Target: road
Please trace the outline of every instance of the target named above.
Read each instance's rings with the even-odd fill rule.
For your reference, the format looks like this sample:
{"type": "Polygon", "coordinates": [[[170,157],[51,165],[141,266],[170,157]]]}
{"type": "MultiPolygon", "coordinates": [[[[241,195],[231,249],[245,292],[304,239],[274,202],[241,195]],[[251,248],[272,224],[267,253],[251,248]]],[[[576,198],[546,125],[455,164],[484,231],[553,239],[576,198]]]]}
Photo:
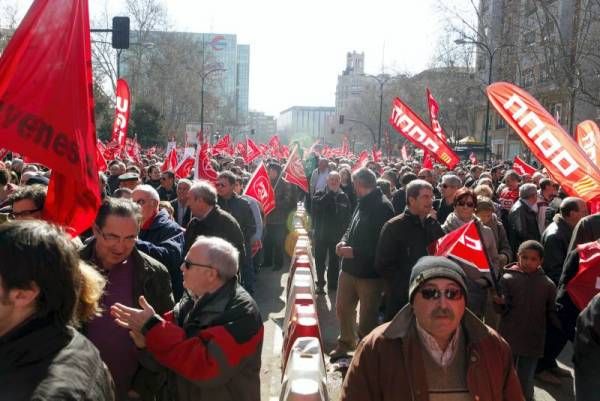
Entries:
{"type": "MultiPolygon", "coordinates": [[[[265,327],[265,334],[262,355],[261,382],[261,401],[278,401],[281,388],[281,348],[282,344],[281,327],[285,311],[284,296],[287,273],[283,270],[277,272],[270,269],[263,269],[258,275],[258,280],[255,298],[261,311],[265,327]]],[[[317,304],[319,319],[325,351],[328,352],[334,348],[338,330],[334,307],[335,301],[335,293],[317,297],[317,304]]],[[[563,379],[562,385],[558,386],[541,383],[536,381],[535,396],[536,401],[574,401],[573,390],[573,382],[569,379],[563,379]]],[[[329,358],[325,357],[326,360],[329,400],[338,400],[342,381],[342,373],[335,370],[335,366],[329,363],[329,358]]],[[[570,368],[571,350],[569,345],[560,356],[559,361],[563,367],[570,368]]]]}

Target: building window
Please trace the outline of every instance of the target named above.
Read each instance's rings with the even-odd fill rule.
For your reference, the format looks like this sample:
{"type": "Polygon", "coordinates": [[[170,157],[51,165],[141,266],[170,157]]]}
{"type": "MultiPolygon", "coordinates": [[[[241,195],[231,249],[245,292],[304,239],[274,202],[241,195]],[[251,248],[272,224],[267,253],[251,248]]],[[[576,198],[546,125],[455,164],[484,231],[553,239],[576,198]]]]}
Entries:
{"type": "Polygon", "coordinates": [[[506,128],[506,122],[502,117],[497,115],[496,118],[496,123],[495,128],[498,129],[502,129],[506,128]]]}
{"type": "Polygon", "coordinates": [[[533,85],[534,83],[534,72],[533,68],[528,68],[524,70],[523,71],[523,84],[525,87],[529,87],[533,85]]]}
{"type": "Polygon", "coordinates": [[[535,30],[531,30],[529,31],[524,33],[523,38],[523,43],[526,47],[527,46],[534,44],[536,36],[536,32],[535,30]]]}

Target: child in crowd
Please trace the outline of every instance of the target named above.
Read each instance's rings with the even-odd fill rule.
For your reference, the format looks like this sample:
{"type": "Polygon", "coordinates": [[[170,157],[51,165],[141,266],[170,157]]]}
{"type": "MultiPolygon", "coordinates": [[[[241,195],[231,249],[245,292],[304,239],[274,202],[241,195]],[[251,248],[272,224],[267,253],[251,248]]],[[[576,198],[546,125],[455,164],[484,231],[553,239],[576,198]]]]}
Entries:
{"type": "Polygon", "coordinates": [[[552,281],[547,277],[541,268],[544,250],[543,246],[537,241],[529,240],[523,242],[518,249],[518,262],[505,268],[500,279],[500,288],[502,295],[494,298],[498,311],[502,314],[499,328],[499,332],[507,341],[511,347],[516,370],[527,401],[533,400],[534,384],[534,376],[538,358],[543,355],[546,323],[547,317],[558,325],[558,320],[555,314],[555,306],[556,288],[552,281]]]}

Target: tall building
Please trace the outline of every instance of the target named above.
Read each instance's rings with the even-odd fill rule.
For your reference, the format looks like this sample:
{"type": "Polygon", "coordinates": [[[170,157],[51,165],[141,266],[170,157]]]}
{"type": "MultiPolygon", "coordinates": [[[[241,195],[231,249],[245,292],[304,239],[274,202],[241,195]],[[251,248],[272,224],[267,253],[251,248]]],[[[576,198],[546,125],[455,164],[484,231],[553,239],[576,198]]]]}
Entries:
{"type": "Polygon", "coordinates": [[[237,120],[241,122],[246,121],[248,117],[249,101],[249,85],[250,63],[250,49],[249,45],[237,45],[237,72],[236,87],[237,109],[238,117],[237,115],[237,120]]]}
{"type": "Polygon", "coordinates": [[[323,138],[330,134],[331,130],[334,126],[335,122],[335,107],[322,107],[300,106],[293,106],[281,112],[277,121],[277,131],[283,136],[289,139],[293,140],[295,136],[308,136],[314,139],[323,138]]]}
{"type": "Polygon", "coordinates": [[[347,53],[346,62],[346,67],[338,77],[336,91],[336,111],[337,115],[347,115],[352,108],[353,103],[359,99],[365,87],[367,80],[364,73],[364,53],[358,53],[354,51],[347,53]]]}
{"type": "Polygon", "coordinates": [[[247,125],[252,133],[252,129],[256,138],[262,142],[267,142],[272,135],[276,134],[277,130],[277,120],[272,116],[267,115],[263,112],[252,112],[252,111],[248,113],[248,121],[247,125]]]}

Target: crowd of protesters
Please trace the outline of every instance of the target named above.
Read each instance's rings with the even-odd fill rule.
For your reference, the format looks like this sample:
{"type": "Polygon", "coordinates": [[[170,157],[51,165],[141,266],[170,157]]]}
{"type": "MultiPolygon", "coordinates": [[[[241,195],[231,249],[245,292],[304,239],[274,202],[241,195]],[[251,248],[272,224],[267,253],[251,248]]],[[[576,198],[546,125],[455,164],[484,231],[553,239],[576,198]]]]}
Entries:
{"type": "Polygon", "coordinates": [[[593,264],[600,253],[600,215],[590,215],[583,199],[567,196],[543,169],[532,176],[517,174],[509,164],[460,165],[450,172],[441,165],[425,168],[417,161],[384,160],[353,169],[354,159],[320,157],[318,149],[304,157],[309,194],[281,179],[286,160],[264,159],[275,194],[275,209],[265,216],[258,201],[242,193],[255,168],[241,159],[219,155],[211,161],[219,177],[213,182],[177,176],[171,171],[161,171],[162,159],[156,154],[137,163],[113,159],[99,179],[103,201],[91,228],[81,236],[69,239],[61,230],[43,221],[43,210],[50,173],[40,166],[14,158],[0,165],[0,400],[52,399],[129,400],[259,400],[263,323],[253,296],[265,268],[283,272],[289,215],[303,200],[312,219],[312,235],[316,272],[316,296],[333,296],[340,330],[336,347],[329,353],[333,360],[355,353],[342,388],[342,400],[428,399],[433,400],[533,400],[534,378],[559,386],[571,372],[558,366],[556,359],[568,341],[573,341],[577,400],[590,400],[600,394],[600,314],[598,295],[587,307],[574,301],[566,288],[583,264],[593,264]],[[433,255],[436,241],[472,221],[477,227],[492,269],[490,276],[475,275],[461,263],[433,255]]]}

